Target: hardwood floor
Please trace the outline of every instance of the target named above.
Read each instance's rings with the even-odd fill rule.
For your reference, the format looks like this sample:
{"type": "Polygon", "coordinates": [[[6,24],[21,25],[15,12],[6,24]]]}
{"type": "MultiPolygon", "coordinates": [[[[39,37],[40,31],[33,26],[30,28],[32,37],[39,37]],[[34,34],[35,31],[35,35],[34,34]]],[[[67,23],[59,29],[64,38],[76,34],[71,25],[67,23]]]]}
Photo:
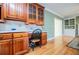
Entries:
{"type": "Polygon", "coordinates": [[[45,45],[40,48],[41,47],[36,47],[34,51],[30,50],[30,52],[25,55],[79,55],[79,50],[78,50],[71,48],[67,47],[67,45],[73,38],[74,37],[64,36],[62,37],[58,37],[51,41],[50,41],[45,45]]]}

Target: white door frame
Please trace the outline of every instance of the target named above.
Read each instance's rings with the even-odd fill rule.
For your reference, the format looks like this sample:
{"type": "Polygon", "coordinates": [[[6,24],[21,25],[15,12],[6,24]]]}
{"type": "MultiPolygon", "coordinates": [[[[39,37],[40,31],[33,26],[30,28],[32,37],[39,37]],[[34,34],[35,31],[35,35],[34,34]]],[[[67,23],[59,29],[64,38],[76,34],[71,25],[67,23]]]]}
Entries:
{"type": "Polygon", "coordinates": [[[55,18],[54,23],[55,23],[54,26],[54,36],[55,38],[61,36],[62,36],[62,19],[55,18]]]}

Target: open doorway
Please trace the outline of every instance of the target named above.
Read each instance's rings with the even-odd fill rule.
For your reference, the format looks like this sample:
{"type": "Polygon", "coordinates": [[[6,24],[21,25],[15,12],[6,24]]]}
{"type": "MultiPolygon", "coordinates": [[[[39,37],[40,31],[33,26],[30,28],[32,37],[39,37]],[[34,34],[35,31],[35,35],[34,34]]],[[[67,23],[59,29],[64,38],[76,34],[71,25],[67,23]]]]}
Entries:
{"type": "Polygon", "coordinates": [[[55,38],[59,36],[62,36],[62,20],[57,18],[55,18],[55,22],[53,23],[55,23],[54,30],[54,36],[55,38]]]}
{"type": "Polygon", "coordinates": [[[55,22],[53,23],[55,23],[54,28],[54,33],[55,41],[54,39],[55,47],[57,49],[63,44],[62,41],[62,20],[57,18],[55,18],[55,22]]]}

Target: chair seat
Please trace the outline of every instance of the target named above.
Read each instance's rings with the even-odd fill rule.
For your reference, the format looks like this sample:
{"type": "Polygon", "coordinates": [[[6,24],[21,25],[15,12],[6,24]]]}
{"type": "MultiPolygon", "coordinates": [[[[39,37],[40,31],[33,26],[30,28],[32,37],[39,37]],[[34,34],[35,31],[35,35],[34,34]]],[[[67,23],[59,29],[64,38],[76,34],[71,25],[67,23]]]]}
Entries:
{"type": "Polygon", "coordinates": [[[41,40],[38,39],[33,40],[31,41],[33,42],[36,43],[34,42],[39,42],[41,40]]]}

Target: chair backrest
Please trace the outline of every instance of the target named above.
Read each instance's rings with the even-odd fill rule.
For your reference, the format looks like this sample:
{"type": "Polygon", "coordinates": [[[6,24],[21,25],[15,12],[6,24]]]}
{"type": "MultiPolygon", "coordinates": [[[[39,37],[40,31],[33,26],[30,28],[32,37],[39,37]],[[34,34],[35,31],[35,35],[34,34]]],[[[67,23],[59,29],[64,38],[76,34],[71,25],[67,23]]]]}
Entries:
{"type": "Polygon", "coordinates": [[[31,39],[41,39],[42,30],[40,29],[35,29],[32,33],[31,35],[31,39]]]}

